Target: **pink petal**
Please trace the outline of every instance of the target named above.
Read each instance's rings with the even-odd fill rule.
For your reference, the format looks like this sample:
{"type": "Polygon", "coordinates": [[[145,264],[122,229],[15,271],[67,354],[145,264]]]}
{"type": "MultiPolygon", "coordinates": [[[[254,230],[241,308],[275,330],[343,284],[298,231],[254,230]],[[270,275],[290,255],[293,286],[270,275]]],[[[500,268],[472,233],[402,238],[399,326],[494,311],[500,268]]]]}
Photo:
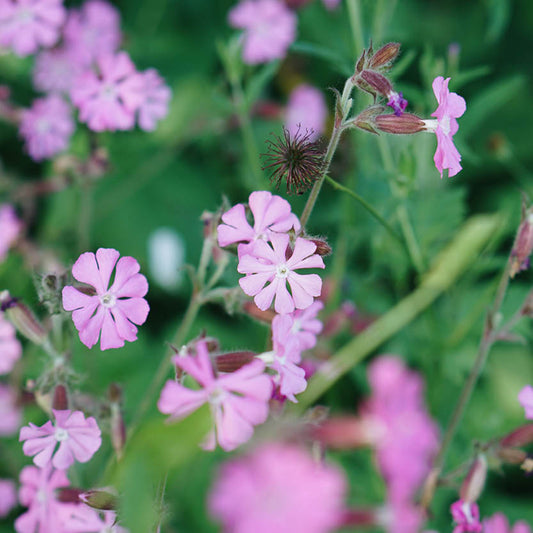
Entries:
{"type": "Polygon", "coordinates": [[[157,406],[161,413],[170,415],[174,418],[181,418],[186,416],[193,412],[201,406],[207,401],[207,397],[205,391],[201,390],[191,390],[172,380],[168,380],[162,390],[157,406]]]}
{"type": "Polygon", "coordinates": [[[285,283],[285,280],[281,280],[278,278],[274,278],[270,284],[263,289],[254,297],[254,301],[257,306],[260,309],[264,311],[269,308],[275,295],[277,291],[278,286],[280,282],[285,283]]]}
{"type": "Polygon", "coordinates": [[[88,321],[83,328],[84,329],[79,330],[79,334],[81,342],[87,346],[88,348],[92,348],[98,341],[104,318],[106,311],[101,305],[97,310],[96,314],[91,318],[88,321]]]}
{"type": "Polygon", "coordinates": [[[95,253],[90,252],[82,253],[72,268],[72,274],[75,279],[82,283],[85,283],[94,287],[97,291],[99,293],[103,294],[107,288],[103,286],[96,261],[95,253]]]}
{"type": "Polygon", "coordinates": [[[106,310],[104,316],[102,325],[100,346],[101,350],[104,350],[112,348],[118,348],[124,346],[124,339],[118,334],[117,327],[115,323],[109,310],[106,310]]]}
{"type": "Polygon", "coordinates": [[[149,311],[149,306],[145,299],[141,298],[128,298],[130,299],[118,300],[115,307],[120,309],[131,322],[138,325],[142,325],[146,321],[149,311]]]}
{"type": "Polygon", "coordinates": [[[259,293],[266,283],[274,279],[274,275],[271,273],[258,273],[256,274],[251,274],[239,279],[239,284],[246,295],[253,296],[259,293]]]}
{"type": "Polygon", "coordinates": [[[103,290],[107,291],[112,272],[118,259],[120,254],[117,250],[113,249],[99,248],[96,253],[96,261],[97,259],[103,290]]]}
{"type": "Polygon", "coordinates": [[[294,301],[289,292],[287,288],[286,279],[279,279],[278,285],[276,291],[276,297],[274,306],[276,313],[283,314],[290,313],[294,311],[295,305],[294,301]]]}

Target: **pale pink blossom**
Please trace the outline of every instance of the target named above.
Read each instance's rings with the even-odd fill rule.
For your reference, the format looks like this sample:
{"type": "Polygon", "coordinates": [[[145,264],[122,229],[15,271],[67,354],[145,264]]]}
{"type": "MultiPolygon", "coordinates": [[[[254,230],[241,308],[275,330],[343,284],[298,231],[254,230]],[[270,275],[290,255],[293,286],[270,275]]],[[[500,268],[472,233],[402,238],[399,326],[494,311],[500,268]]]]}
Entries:
{"type": "Polygon", "coordinates": [[[246,456],[233,459],[223,465],[210,492],[208,504],[211,515],[223,524],[224,531],[235,533],[293,533],[297,532],[314,533],[325,533],[334,531],[340,524],[343,514],[346,485],[342,472],[333,466],[314,460],[310,454],[295,445],[272,443],[264,445],[246,456]]]}
{"type": "Polygon", "coordinates": [[[175,365],[188,374],[200,385],[200,389],[192,390],[173,380],[166,381],[157,406],[162,413],[171,415],[171,419],[180,419],[188,415],[206,403],[210,406],[214,421],[214,429],[208,440],[207,448],[214,448],[215,439],[224,450],[229,451],[249,440],[253,433],[253,427],[264,422],[267,418],[269,409],[268,402],[271,397],[272,385],[270,378],[264,374],[265,364],[260,360],[254,360],[232,373],[215,375],[205,341],[196,344],[197,356],[177,356],[173,358],[175,365]]]}
{"type": "Polygon", "coordinates": [[[77,53],[64,47],[41,51],[36,57],[33,73],[33,82],[36,89],[43,92],[50,93],[58,93],[69,94],[74,80],[84,69],[77,53]]]}
{"type": "Polygon", "coordinates": [[[524,521],[518,521],[511,527],[507,518],[503,513],[495,513],[490,517],[483,519],[483,533],[531,533],[531,527],[524,521]]]}
{"type": "Polygon", "coordinates": [[[328,10],[332,10],[336,9],[339,5],[341,1],[342,0],[323,0],[323,3],[328,10]]]}
{"type": "Polygon", "coordinates": [[[146,131],[150,131],[155,130],[157,122],[167,116],[169,103],[172,95],[170,89],[155,69],[149,69],[141,73],[143,85],[142,90],[143,100],[138,111],[138,119],[139,127],[146,131]]]}
{"type": "Polygon", "coordinates": [[[229,22],[232,27],[244,30],[243,43],[243,61],[249,64],[257,64],[283,58],[296,37],[297,17],[281,0],[243,0],[229,12],[229,22]]]}
{"type": "Polygon", "coordinates": [[[431,116],[436,117],[436,120],[424,120],[426,131],[434,132],[437,137],[437,148],[434,158],[435,164],[440,173],[442,178],[444,169],[448,169],[448,176],[451,177],[457,174],[462,168],[460,164],[461,156],[453,143],[453,136],[458,130],[458,123],[456,119],[462,116],[466,110],[466,104],[464,99],[455,93],[450,93],[448,87],[450,79],[440,76],[434,79],[432,86],[439,105],[436,110],[431,116]]]}
{"type": "Polygon", "coordinates": [[[9,386],[0,383],[0,436],[9,436],[15,434],[21,425],[22,419],[22,412],[17,403],[17,396],[15,390],[9,386]]]}
{"type": "Polygon", "coordinates": [[[73,266],[72,275],[78,281],[93,287],[96,294],[90,295],[71,286],[66,286],[62,291],[64,309],[72,312],[72,319],[79,333],[81,342],[90,348],[95,345],[100,337],[101,350],[122,347],[125,341],[131,342],[137,340],[137,325],[144,324],[150,308],[144,297],[149,289],[145,276],[139,274],[140,266],[133,257],[126,256],[119,259],[119,251],[101,248],[95,254],[89,251],[81,255],[73,266]],[[116,264],[116,268],[113,284],[109,287],[110,279],[116,264]]]}
{"type": "Polygon", "coordinates": [[[19,129],[20,135],[24,138],[26,150],[33,159],[38,161],[52,157],[67,148],[75,128],[70,106],[58,95],[51,95],[47,97],[38,99],[34,101],[31,108],[23,111],[19,129]]]}
{"type": "Polygon", "coordinates": [[[66,17],[66,11],[63,5],[63,0],[0,0],[0,46],[11,48],[18,56],[26,56],[35,52],[41,47],[51,47],[58,41],[61,29],[66,17]]]}
{"type": "Polygon", "coordinates": [[[531,385],[527,385],[522,388],[518,396],[519,402],[525,410],[525,417],[528,419],[533,419],[533,388],[531,385]]]}
{"type": "Polygon", "coordinates": [[[219,246],[223,247],[239,242],[239,257],[252,248],[251,244],[258,240],[269,240],[272,234],[286,233],[292,229],[299,232],[300,224],[298,218],[292,213],[290,204],[282,198],[267,191],[254,191],[249,198],[249,207],[254,219],[252,227],[247,220],[245,205],[237,204],[222,215],[222,222],[217,229],[219,246]]]}
{"type": "Polygon", "coordinates": [[[89,128],[95,131],[111,131],[133,129],[135,122],[135,114],[143,102],[143,80],[126,52],[120,52],[115,55],[110,53],[101,55],[96,59],[98,73],[90,69],[85,71],[74,80],[71,92],[71,97],[74,104],[79,110],[79,120],[88,124],[89,128]]]}
{"type": "Polygon", "coordinates": [[[0,374],[6,374],[12,371],[15,364],[20,358],[22,354],[22,347],[15,334],[16,332],[12,324],[5,319],[4,315],[0,310],[0,374]]]}
{"type": "Polygon", "coordinates": [[[310,131],[309,140],[314,141],[323,133],[327,116],[327,108],[324,97],[321,91],[316,88],[306,84],[300,85],[291,92],[285,113],[285,127],[293,137],[300,131],[310,131]]]}
{"type": "Polygon", "coordinates": [[[453,533],[481,533],[483,529],[480,519],[479,506],[474,502],[467,502],[460,499],[451,505],[450,509],[455,525],[453,533]]]}
{"type": "Polygon", "coordinates": [[[255,241],[252,251],[241,256],[237,268],[238,272],[246,276],[238,281],[240,286],[247,295],[254,297],[254,301],[258,308],[264,311],[269,308],[275,297],[274,306],[276,313],[285,314],[290,313],[297,309],[305,309],[313,303],[315,297],[320,296],[322,284],[321,278],[316,274],[298,274],[297,270],[312,268],[325,268],[323,260],[316,252],[316,245],[311,241],[301,238],[297,238],[292,253],[287,260],[287,254],[290,250],[289,245],[289,234],[271,234],[269,238],[272,246],[266,242],[261,240],[255,241]],[[287,290],[287,283],[290,287],[291,293],[287,290]]]}
{"type": "Polygon", "coordinates": [[[4,260],[9,249],[19,236],[22,228],[22,224],[18,218],[14,209],[10,204],[0,204],[0,263],[4,260]]]}
{"type": "Polygon", "coordinates": [[[100,447],[101,443],[101,432],[93,416],[86,418],[81,411],[59,410],[52,410],[55,420],[54,425],[50,420],[40,427],[31,423],[27,426],[21,428],[19,440],[24,442],[23,451],[26,456],[34,456],[34,463],[42,469],[51,463],[57,469],[67,469],[73,464],[75,460],[83,463],[88,462],[100,447]]]}
{"type": "Polygon", "coordinates": [[[115,511],[110,511],[100,512],[84,504],[66,506],[61,510],[63,533],[127,533],[127,530],[116,523],[117,517],[115,511]]]}
{"type": "Polygon", "coordinates": [[[300,345],[300,349],[303,351],[313,348],[316,344],[318,334],[320,334],[323,328],[323,324],[317,317],[318,313],[323,309],[324,305],[321,301],[315,300],[311,306],[303,310],[295,310],[292,314],[293,321],[292,332],[296,337],[300,345]]]}
{"type": "Polygon", "coordinates": [[[0,519],[8,515],[11,510],[17,505],[17,496],[16,487],[14,481],[5,479],[0,479],[0,519]]]}
{"type": "Polygon", "coordinates": [[[20,533],[64,533],[62,526],[62,512],[67,504],[62,503],[57,500],[57,489],[69,486],[69,481],[64,471],[54,469],[49,465],[41,469],[34,466],[27,466],[22,469],[20,476],[19,502],[24,506],[29,507],[27,511],[15,520],[15,532],[20,533]]]}

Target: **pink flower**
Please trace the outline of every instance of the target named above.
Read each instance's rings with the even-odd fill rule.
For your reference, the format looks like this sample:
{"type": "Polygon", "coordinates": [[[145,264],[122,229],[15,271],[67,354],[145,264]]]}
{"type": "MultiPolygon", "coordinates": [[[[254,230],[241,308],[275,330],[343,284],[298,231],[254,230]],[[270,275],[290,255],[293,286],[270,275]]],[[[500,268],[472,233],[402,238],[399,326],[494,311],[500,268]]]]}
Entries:
{"type": "Polygon", "coordinates": [[[114,511],[99,512],[84,504],[65,506],[62,510],[62,525],[64,533],[128,533],[127,530],[115,523],[117,518],[114,511]]]}
{"type": "Polygon", "coordinates": [[[0,263],[4,260],[10,247],[18,237],[22,229],[22,225],[16,214],[14,208],[8,204],[0,204],[0,263]]]}
{"type": "Polygon", "coordinates": [[[323,3],[328,10],[332,10],[336,9],[339,5],[341,0],[323,0],[323,3]]]}
{"type": "Polygon", "coordinates": [[[389,99],[386,105],[392,108],[396,116],[401,116],[405,110],[408,104],[408,102],[403,96],[402,92],[396,93],[398,92],[393,91],[388,94],[389,99]]]}
{"type": "MultiPolygon", "coordinates": [[[[232,373],[215,376],[205,341],[197,342],[197,356],[177,356],[172,359],[177,366],[188,374],[202,387],[197,390],[188,389],[178,382],[170,380],[165,384],[158,402],[158,408],[162,413],[171,415],[171,419],[179,419],[188,415],[206,403],[210,406],[213,417],[217,441],[224,450],[229,452],[250,439],[253,433],[253,426],[263,423],[268,415],[268,404],[272,391],[272,385],[268,376],[263,373],[265,366],[261,360],[255,360],[232,373]]],[[[214,448],[214,432],[208,439],[208,449],[214,448]]]]}
{"type": "Polygon", "coordinates": [[[52,157],[67,148],[72,134],[75,128],[69,105],[60,97],[56,95],[51,95],[47,97],[35,100],[31,108],[23,111],[19,131],[26,144],[26,150],[33,159],[38,161],[52,157]]]}
{"type": "Polygon", "coordinates": [[[64,30],[64,41],[67,48],[75,52],[81,63],[86,66],[102,54],[112,54],[118,50],[122,38],[120,28],[120,15],[116,8],[109,3],[101,0],[89,0],[83,4],[81,10],[70,10],[64,30]]]}
{"type": "Polygon", "coordinates": [[[42,427],[38,427],[31,423],[27,426],[21,428],[19,441],[24,441],[23,450],[25,455],[34,456],[34,463],[42,469],[51,463],[56,469],[68,469],[76,460],[83,463],[88,462],[101,445],[101,432],[94,418],[90,417],[86,419],[82,411],[58,410],[53,410],[55,425],[50,421],[46,422],[42,427]]]}
{"type": "Polygon", "coordinates": [[[22,413],[20,408],[17,404],[17,396],[14,390],[9,386],[0,383],[0,436],[9,436],[15,434],[19,428],[22,420],[22,413]]]}
{"type": "Polygon", "coordinates": [[[289,47],[295,39],[297,19],[296,15],[280,0],[243,0],[229,12],[229,22],[232,27],[244,29],[243,58],[244,62],[250,64],[259,64],[284,57],[289,47]]]}
{"type": "Polygon", "coordinates": [[[502,513],[496,513],[490,517],[483,520],[483,533],[531,533],[531,528],[525,521],[517,521],[511,529],[507,517],[502,513]]]}
{"type": "Polygon", "coordinates": [[[20,476],[20,482],[19,499],[21,504],[28,507],[28,511],[17,518],[15,522],[15,529],[17,533],[64,533],[61,523],[62,511],[67,504],[59,502],[56,498],[57,489],[69,486],[69,481],[64,471],[54,469],[49,465],[41,469],[34,466],[27,466],[22,469],[20,476]]]}
{"type": "Polygon", "coordinates": [[[310,141],[314,141],[323,133],[327,116],[327,109],[322,92],[315,88],[306,84],[302,84],[292,91],[288,102],[285,114],[285,126],[291,135],[294,136],[300,131],[310,130],[312,132],[309,138],[310,141]]]}
{"type": "Polygon", "coordinates": [[[219,246],[224,247],[235,243],[239,243],[239,257],[253,247],[248,245],[258,240],[269,240],[272,234],[285,233],[293,229],[299,232],[300,226],[298,218],[291,211],[291,206],[286,200],[267,191],[254,191],[249,198],[249,206],[254,219],[253,227],[247,222],[244,204],[237,204],[221,216],[224,224],[220,224],[217,229],[219,246]]]}
{"type": "Polygon", "coordinates": [[[15,333],[15,328],[4,317],[3,313],[0,311],[0,374],[7,374],[12,370],[17,360],[20,359],[22,352],[22,348],[20,343],[16,338],[15,333]]]}
{"type": "Polygon", "coordinates": [[[339,525],[343,512],[343,503],[346,487],[343,474],[335,467],[315,461],[306,451],[294,445],[272,443],[264,445],[249,455],[231,460],[223,465],[210,492],[208,504],[211,515],[222,523],[225,531],[236,533],[293,533],[297,532],[314,533],[326,533],[334,530],[339,525]]]}
{"type": "Polygon", "coordinates": [[[453,519],[456,525],[452,533],[480,533],[483,529],[480,519],[479,507],[475,502],[473,503],[466,502],[460,499],[452,504],[450,508],[453,519]]]}
{"type": "Polygon", "coordinates": [[[316,344],[316,336],[321,333],[323,326],[322,322],[317,317],[318,313],[322,310],[324,306],[322,302],[318,301],[314,301],[313,304],[304,310],[295,310],[292,315],[293,321],[292,332],[297,338],[300,345],[300,349],[303,351],[313,348],[316,344]]]}
{"type": "Polygon", "coordinates": [[[79,257],[72,269],[72,274],[75,279],[94,288],[96,295],[89,295],[69,285],[63,289],[63,305],[66,311],[73,311],[72,318],[79,333],[81,342],[90,348],[96,344],[101,333],[100,348],[104,350],[123,346],[125,341],[131,342],[137,340],[137,325],[144,324],[150,308],[144,297],[149,289],[146,278],[139,273],[140,267],[137,261],[132,257],[123,257],[119,260],[119,252],[113,249],[100,248],[96,253],[86,252],[79,257]],[[110,279],[116,264],[116,270],[113,284],[109,287],[110,279]]]}
{"type": "Polygon", "coordinates": [[[533,419],[533,388],[531,385],[527,385],[523,387],[518,396],[518,399],[520,403],[525,410],[525,417],[528,419],[533,419]]]}
{"type": "Polygon", "coordinates": [[[26,56],[35,52],[41,47],[51,47],[58,41],[61,27],[66,17],[66,11],[61,0],[0,0],[0,46],[9,47],[19,56],[26,56]]]}
{"type": "Polygon", "coordinates": [[[69,49],[63,47],[44,51],[39,53],[36,57],[33,74],[33,81],[34,85],[37,90],[49,93],[63,93],[68,94],[71,90],[74,79],[83,71],[84,67],[76,53],[69,49]]]}
{"type": "Polygon", "coordinates": [[[437,137],[437,148],[434,158],[435,164],[440,173],[442,178],[444,169],[448,169],[448,176],[451,177],[457,174],[462,168],[460,164],[461,157],[453,143],[453,136],[458,130],[458,124],[456,119],[462,116],[466,109],[466,104],[464,99],[455,93],[450,93],[448,88],[449,78],[445,79],[441,76],[434,79],[432,86],[439,105],[437,109],[431,116],[437,117],[436,120],[424,120],[426,131],[435,132],[437,137]]]}
{"type": "Polygon", "coordinates": [[[323,260],[316,252],[316,245],[311,241],[297,237],[292,255],[287,259],[287,253],[289,249],[289,236],[285,234],[271,234],[270,239],[272,246],[261,240],[255,242],[252,252],[241,256],[237,268],[238,272],[246,276],[238,281],[246,295],[254,296],[254,301],[258,308],[264,311],[269,308],[275,296],[274,306],[276,313],[284,314],[293,312],[295,308],[304,309],[310,306],[316,297],[320,296],[322,284],[321,278],[316,274],[299,275],[296,270],[311,268],[325,268],[323,260]],[[287,282],[292,290],[290,294],[287,288],[287,282]]]}
{"type": "Polygon", "coordinates": [[[141,73],[143,84],[143,101],[139,108],[138,122],[141,129],[148,131],[155,130],[157,121],[164,118],[167,115],[169,102],[171,98],[171,92],[168,86],[165,85],[163,78],[161,78],[155,69],[149,69],[141,73]]]}
{"type": "Polygon", "coordinates": [[[100,55],[96,61],[98,68],[98,74],[91,70],[87,70],[74,80],[71,96],[73,102],[80,112],[80,121],[87,123],[89,128],[95,131],[111,131],[133,129],[135,122],[135,113],[143,101],[143,80],[126,52],[120,52],[115,55],[111,54],[100,55]]]}
{"type": "Polygon", "coordinates": [[[4,479],[0,479],[0,518],[7,516],[11,510],[17,505],[17,497],[15,483],[11,480],[4,479]]]}

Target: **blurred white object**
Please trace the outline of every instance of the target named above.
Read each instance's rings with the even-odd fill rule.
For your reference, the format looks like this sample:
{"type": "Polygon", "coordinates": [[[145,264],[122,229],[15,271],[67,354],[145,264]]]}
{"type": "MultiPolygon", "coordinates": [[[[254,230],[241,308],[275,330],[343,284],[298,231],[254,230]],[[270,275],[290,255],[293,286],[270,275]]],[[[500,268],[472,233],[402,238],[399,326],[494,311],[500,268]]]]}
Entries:
{"type": "Polygon", "coordinates": [[[152,280],[165,289],[169,290],[176,289],[181,284],[182,276],[182,267],[184,263],[185,255],[185,244],[183,239],[175,230],[166,227],[162,227],[155,230],[150,236],[148,240],[148,247],[149,267],[152,280]]]}

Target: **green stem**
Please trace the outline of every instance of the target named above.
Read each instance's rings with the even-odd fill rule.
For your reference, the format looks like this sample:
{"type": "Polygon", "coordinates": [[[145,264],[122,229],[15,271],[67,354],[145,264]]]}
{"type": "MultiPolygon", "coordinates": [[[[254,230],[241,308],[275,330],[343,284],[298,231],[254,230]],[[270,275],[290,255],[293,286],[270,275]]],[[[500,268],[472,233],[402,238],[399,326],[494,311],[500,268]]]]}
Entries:
{"type": "Polygon", "coordinates": [[[360,55],[365,47],[360,4],[360,0],[348,0],[347,4],[350,24],[353,40],[354,48],[354,52],[356,60],[360,55]]]}
{"type": "Polygon", "coordinates": [[[80,193],[80,204],[78,230],[78,246],[81,251],[85,251],[89,249],[90,243],[90,231],[92,211],[92,191],[89,185],[80,185],[79,189],[80,193]]]}
{"type": "Polygon", "coordinates": [[[425,271],[425,264],[420,247],[416,238],[413,227],[410,220],[406,206],[402,202],[397,209],[397,213],[404,237],[404,238],[411,261],[420,275],[425,271]]]}

